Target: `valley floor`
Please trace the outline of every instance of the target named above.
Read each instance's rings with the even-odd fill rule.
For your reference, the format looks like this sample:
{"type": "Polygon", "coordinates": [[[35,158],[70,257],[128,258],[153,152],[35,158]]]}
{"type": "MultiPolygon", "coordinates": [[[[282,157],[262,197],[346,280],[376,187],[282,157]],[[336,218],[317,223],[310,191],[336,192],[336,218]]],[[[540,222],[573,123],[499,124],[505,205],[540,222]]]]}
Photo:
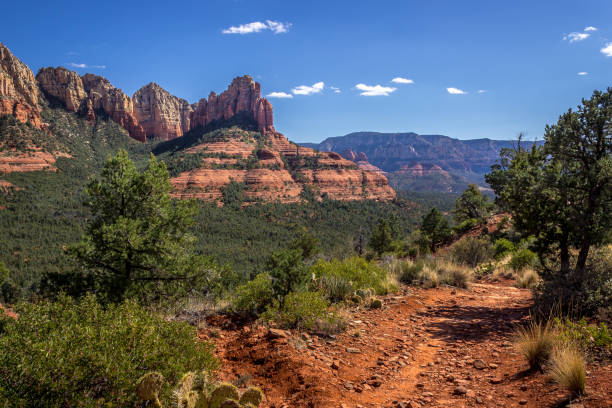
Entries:
{"type": "MultiPolygon", "coordinates": [[[[238,384],[242,382],[260,386],[267,396],[266,407],[339,407],[343,408],[368,407],[562,407],[570,403],[568,393],[550,381],[545,374],[529,372],[526,360],[514,351],[511,342],[514,329],[523,320],[528,318],[531,295],[529,290],[514,288],[510,282],[489,284],[473,284],[469,290],[403,288],[402,292],[384,298],[384,308],[376,310],[351,310],[349,329],[333,339],[283,331],[270,331],[260,326],[240,326],[218,317],[210,319],[208,328],[200,332],[200,336],[215,341],[222,364],[220,379],[238,384]]],[[[573,407],[612,407],[612,363],[600,364],[590,363],[588,368],[587,395],[578,401],[573,401],[573,407]]]]}

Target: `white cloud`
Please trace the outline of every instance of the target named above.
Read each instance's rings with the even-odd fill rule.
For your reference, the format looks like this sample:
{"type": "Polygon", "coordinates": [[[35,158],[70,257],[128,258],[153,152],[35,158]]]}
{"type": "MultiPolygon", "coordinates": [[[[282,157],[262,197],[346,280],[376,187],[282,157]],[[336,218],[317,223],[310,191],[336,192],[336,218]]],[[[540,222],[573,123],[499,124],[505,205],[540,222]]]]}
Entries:
{"type": "Polygon", "coordinates": [[[594,31],[598,31],[597,27],[589,26],[584,29],[585,32],[594,31]]]}
{"type": "Polygon", "coordinates": [[[105,69],[106,67],[106,65],[92,65],[90,66],[84,63],[78,63],[70,62],[72,63],[68,63],[68,66],[72,68],[76,68],[83,69],[88,68],[105,69]]]}
{"type": "Polygon", "coordinates": [[[400,77],[395,77],[397,78],[393,78],[391,82],[395,83],[404,84],[412,84],[415,82],[411,79],[408,79],[400,77]]]}
{"type": "Polygon", "coordinates": [[[482,94],[488,92],[485,90],[478,90],[477,92],[478,94],[482,94]]]}
{"type": "Polygon", "coordinates": [[[285,92],[271,92],[270,94],[266,95],[267,97],[272,98],[293,98],[293,95],[285,92]]]}
{"type": "Polygon", "coordinates": [[[341,90],[337,87],[331,86],[330,89],[332,89],[334,93],[341,93],[341,90]]]}
{"type": "Polygon", "coordinates": [[[361,91],[360,95],[365,96],[388,96],[398,88],[391,87],[386,87],[379,85],[371,86],[360,83],[355,86],[355,88],[361,91]]]}
{"type": "Polygon", "coordinates": [[[563,37],[563,40],[566,40],[572,43],[579,41],[581,41],[586,39],[591,36],[590,35],[589,33],[585,33],[573,32],[563,37]]]}
{"type": "Polygon", "coordinates": [[[288,31],[291,26],[291,23],[282,23],[277,21],[267,20],[265,23],[257,21],[237,26],[232,26],[226,29],[222,30],[222,34],[241,34],[241,35],[254,33],[258,33],[265,30],[269,30],[277,34],[289,32],[288,31]]]}
{"type": "Polygon", "coordinates": [[[463,90],[453,87],[450,87],[446,89],[449,94],[466,94],[467,92],[463,90]]]}
{"type": "Polygon", "coordinates": [[[605,47],[600,50],[604,55],[608,57],[612,57],[612,42],[608,43],[607,43],[605,47]]]}
{"type": "Polygon", "coordinates": [[[324,82],[318,82],[310,86],[303,85],[299,86],[298,86],[292,89],[292,93],[296,95],[309,95],[317,93],[320,93],[324,88],[324,82]]]}
{"type": "Polygon", "coordinates": [[[584,76],[588,75],[588,72],[587,72],[581,71],[583,72],[579,72],[576,74],[580,76],[584,76]]]}
{"type": "Polygon", "coordinates": [[[291,23],[283,23],[276,21],[266,20],[266,22],[268,26],[268,28],[276,34],[284,33],[288,32],[289,28],[291,27],[291,23]]]}

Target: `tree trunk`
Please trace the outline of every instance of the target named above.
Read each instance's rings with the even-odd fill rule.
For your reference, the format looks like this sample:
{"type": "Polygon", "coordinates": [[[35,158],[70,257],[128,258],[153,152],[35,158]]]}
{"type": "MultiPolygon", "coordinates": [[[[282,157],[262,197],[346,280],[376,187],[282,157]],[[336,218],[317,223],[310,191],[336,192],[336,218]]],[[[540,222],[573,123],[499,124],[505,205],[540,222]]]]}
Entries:
{"type": "Polygon", "coordinates": [[[582,243],[577,260],[575,268],[578,276],[582,278],[584,275],[586,267],[586,262],[588,258],[588,254],[590,249],[591,243],[590,237],[585,237],[582,243]]]}
{"type": "Polygon", "coordinates": [[[568,236],[567,232],[564,232],[561,238],[560,245],[560,250],[561,272],[562,276],[565,277],[568,275],[570,268],[570,256],[568,244],[568,236]]]}

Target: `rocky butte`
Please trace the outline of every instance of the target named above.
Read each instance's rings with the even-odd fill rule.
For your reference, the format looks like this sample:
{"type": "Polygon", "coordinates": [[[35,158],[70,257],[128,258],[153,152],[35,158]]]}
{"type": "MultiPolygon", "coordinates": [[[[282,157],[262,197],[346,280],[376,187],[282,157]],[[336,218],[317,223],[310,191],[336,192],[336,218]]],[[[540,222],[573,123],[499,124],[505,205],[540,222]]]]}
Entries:
{"type": "MultiPolygon", "coordinates": [[[[152,139],[163,140],[167,143],[182,141],[186,134],[213,130],[222,127],[226,129],[220,139],[189,144],[172,153],[187,156],[197,155],[196,166],[173,177],[174,196],[184,198],[193,197],[205,200],[219,200],[224,186],[233,181],[244,184],[246,196],[252,200],[292,202],[298,201],[304,192],[340,200],[391,200],[396,196],[383,173],[373,166],[363,168],[333,152],[319,153],[313,149],[296,145],[274,129],[273,108],[269,101],[261,97],[261,86],[248,75],[235,78],[226,90],[217,95],[215,92],[193,104],[171,94],[155,83],[150,83],[137,91],[131,97],[102,77],[91,74],[80,75],[63,67],[42,68],[35,77],[30,69],[13,55],[4,45],[0,44],[0,115],[12,115],[20,121],[42,128],[40,99],[47,99],[93,124],[102,115],[110,118],[126,130],[130,137],[142,142],[152,139]]],[[[59,155],[54,152],[34,163],[29,152],[22,158],[17,151],[6,154],[0,153],[0,172],[19,171],[53,170],[54,158],[59,155]]]]}

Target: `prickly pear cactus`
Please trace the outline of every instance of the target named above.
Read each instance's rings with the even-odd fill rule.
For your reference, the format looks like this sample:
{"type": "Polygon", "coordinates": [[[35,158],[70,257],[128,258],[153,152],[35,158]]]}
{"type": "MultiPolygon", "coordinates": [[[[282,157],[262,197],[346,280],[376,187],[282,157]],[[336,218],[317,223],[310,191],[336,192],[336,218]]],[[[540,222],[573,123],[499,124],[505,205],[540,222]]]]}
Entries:
{"type": "Polygon", "coordinates": [[[372,298],[369,305],[371,309],[378,309],[382,308],[382,302],[380,299],[372,298]]]}
{"type": "Polygon", "coordinates": [[[238,401],[240,397],[237,387],[231,384],[224,383],[217,386],[212,392],[210,396],[209,403],[209,408],[221,408],[222,404],[227,400],[233,400],[238,401]]]}
{"type": "Polygon", "coordinates": [[[226,399],[220,406],[220,408],[242,408],[241,403],[240,405],[238,401],[231,399],[226,399]]]}
{"type": "Polygon", "coordinates": [[[157,372],[151,372],[144,375],[138,380],[137,384],[136,393],[139,398],[146,401],[150,401],[155,408],[163,408],[159,399],[159,393],[163,385],[164,379],[162,374],[157,372]]]}
{"type": "Polygon", "coordinates": [[[260,388],[256,387],[251,387],[245,391],[242,395],[239,401],[241,406],[246,406],[251,405],[255,407],[258,407],[263,399],[263,393],[260,388]]]}

